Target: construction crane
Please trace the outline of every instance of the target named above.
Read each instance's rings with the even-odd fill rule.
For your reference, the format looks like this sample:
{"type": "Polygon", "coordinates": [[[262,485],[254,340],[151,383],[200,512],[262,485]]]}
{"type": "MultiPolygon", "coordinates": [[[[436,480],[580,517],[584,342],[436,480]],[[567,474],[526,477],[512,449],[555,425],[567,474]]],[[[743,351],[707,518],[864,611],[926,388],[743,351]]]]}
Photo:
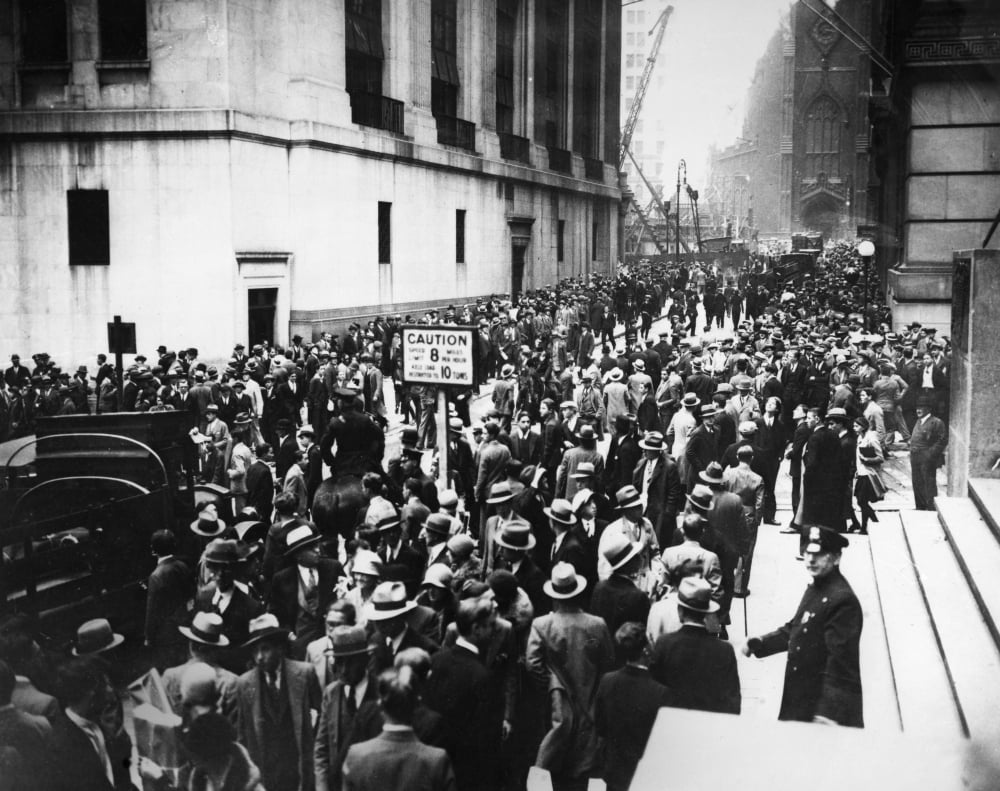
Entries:
{"type": "MultiPolygon", "coordinates": [[[[623,170],[627,158],[631,160],[639,176],[651,194],[660,213],[666,220],[669,210],[669,203],[665,207],[660,199],[659,192],[652,187],[632,153],[630,148],[631,142],[639,117],[668,21],[673,11],[673,6],[667,6],[660,15],[648,34],[654,37],[642,76],[641,76],[621,135],[619,162],[619,171],[623,170]]],[[[641,228],[648,232],[659,252],[664,255],[667,250],[654,231],[646,212],[633,196],[630,209],[637,215],[641,228]]]]}

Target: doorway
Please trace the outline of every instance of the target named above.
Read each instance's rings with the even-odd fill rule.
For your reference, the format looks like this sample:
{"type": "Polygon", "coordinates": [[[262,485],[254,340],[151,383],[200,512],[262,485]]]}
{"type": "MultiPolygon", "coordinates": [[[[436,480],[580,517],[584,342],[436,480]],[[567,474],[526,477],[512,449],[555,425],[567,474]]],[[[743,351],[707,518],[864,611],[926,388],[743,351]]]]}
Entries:
{"type": "Polygon", "coordinates": [[[278,288],[256,288],[248,290],[248,345],[251,349],[253,345],[267,341],[269,345],[274,346],[274,328],[278,297],[278,288]]]}
{"type": "Polygon", "coordinates": [[[524,273],[527,247],[530,240],[526,237],[512,237],[512,244],[511,277],[511,298],[516,300],[516,296],[523,291],[524,273]]]}

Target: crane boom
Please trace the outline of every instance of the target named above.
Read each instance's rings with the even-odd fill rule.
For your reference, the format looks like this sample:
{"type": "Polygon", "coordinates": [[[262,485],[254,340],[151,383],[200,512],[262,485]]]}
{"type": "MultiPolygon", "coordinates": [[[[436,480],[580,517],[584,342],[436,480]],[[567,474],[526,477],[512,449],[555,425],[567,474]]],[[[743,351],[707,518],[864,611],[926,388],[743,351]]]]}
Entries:
{"type": "Polygon", "coordinates": [[[619,160],[619,171],[623,168],[642,106],[644,98],[650,82],[653,69],[664,34],[667,22],[673,11],[673,6],[667,5],[648,35],[655,35],[643,73],[641,77],[622,132],[619,160]]]}

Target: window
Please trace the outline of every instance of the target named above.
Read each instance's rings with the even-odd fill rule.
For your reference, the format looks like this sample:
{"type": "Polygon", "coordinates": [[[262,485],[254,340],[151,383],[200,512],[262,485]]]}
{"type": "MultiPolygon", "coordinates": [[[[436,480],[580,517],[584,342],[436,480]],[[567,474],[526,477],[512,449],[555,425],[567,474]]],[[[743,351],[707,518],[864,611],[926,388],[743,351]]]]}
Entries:
{"type": "Polygon", "coordinates": [[[20,4],[21,40],[22,60],[25,64],[64,62],[68,60],[67,37],[67,16],[65,0],[25,0],[20,4]]]}
{"type": "Polygon", "coordinates": [[[807,112],[805,136],[806,150],[805,177],[816,179],[821,173],[828,177],[836,177],[840,176],[839,157],[841,141],[842,117],[839,106],[829,95],[822,95],[811,104],[807,112]]]}
{"type": "Polygon", "coordinates": [[[67,195],[68,239],[69,243],[69,262],[70,266],[97,265],[110,265],[109,234],[109,215],[108,192],[104,190],[68,190],[67,195]]]}
{"type": "Polygon", "coordinates": [[[634,10],[630,10],[626,12],[626,20],[627,24],[634,24],[636,20],[636,14],[634,10]]]}
{"type": "Polygon", "coordinates": [[[636,42],[636,34],[631,32],[626,34],[626,44],[629,46],[635,46],[636,42]]]}
{"type": "Polygon", "coordinates": [[[392,204],[388,202],[378,202],[378,257],[379,263],[387,264],[391,262],[391,210],[392,204]]]}
{"type": "MultiPolygon", "coordinates": [[[[602,3],[598,0],[576,0],[574,7],[574,71],[573,134],[572,149],[587,158],[596,159],[600,156],[599,150],[601,105],[601,73],[600,66],[602,46],[601,26],[602,22],[602,3]]],[[[636,77],[628,76],[629,89],[634,89],[636,77]]]]}
{"type": "Polygon", "coordinates": [[[99,20],[101,59],[107,61],[141,61],[147,59],[147,37],[146,0],[99,0],[99,20]]]}
{"type": "Polygon", "coordinates": [[[432,91],[431,102],[433,115],[454,118],[458,117],[458,100],[459,78],[457,63],[457,0],[432,0],[431,38],[432,48],[432,91]]]}
{"type": "Polygon", "coordinates": [[[382,19],[381,0],[348,0],[345,4],[346,30],[345,44],[346,66],[346,87],[348,92],[361,93],[382,96],[382,77],[384,54],[382,43],[382,19]]]}
{"type": "Polygon", "coordinates": [[[626,76],[626,90],[630,90],[634,89],[635,85],[635,76],[626,76]]]}
{"type": "Polygon", "coordinates": [[[635,65],[635,54],[630,54],[626,56],[626,68],[633,68],[635,65]]]}
{"type": "Polygon", "coordinates": [[[456,210],[456,220],[455,224],[456,234],[456,263],[462,264],[466,263],[465,256],[465,224],[466,210],[456,210]]]}
{"type": "Polygon", "coordinates": [[[564,242],[565,220],[557,220],[557,261],[561,263],[564,259],[564,242]]]}
{"type": "Polygon", "coordinates": [[[517,0],[497,0],[496,75],[496,131],[512,134],[514,127],[514,85],[517,0]]]}

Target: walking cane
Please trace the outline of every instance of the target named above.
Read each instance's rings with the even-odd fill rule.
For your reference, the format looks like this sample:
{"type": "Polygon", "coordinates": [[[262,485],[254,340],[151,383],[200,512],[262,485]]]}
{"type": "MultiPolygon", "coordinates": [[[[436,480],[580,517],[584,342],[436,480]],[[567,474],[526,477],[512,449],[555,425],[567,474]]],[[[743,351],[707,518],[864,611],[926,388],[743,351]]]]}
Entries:
{"type": "Polygon", "coordinates": [[[745,594],[743,598],[744,620],[744,635],[746,639],[748,636],[748,629],[747,606],[747,598],[748,598],[745,594]]]}

